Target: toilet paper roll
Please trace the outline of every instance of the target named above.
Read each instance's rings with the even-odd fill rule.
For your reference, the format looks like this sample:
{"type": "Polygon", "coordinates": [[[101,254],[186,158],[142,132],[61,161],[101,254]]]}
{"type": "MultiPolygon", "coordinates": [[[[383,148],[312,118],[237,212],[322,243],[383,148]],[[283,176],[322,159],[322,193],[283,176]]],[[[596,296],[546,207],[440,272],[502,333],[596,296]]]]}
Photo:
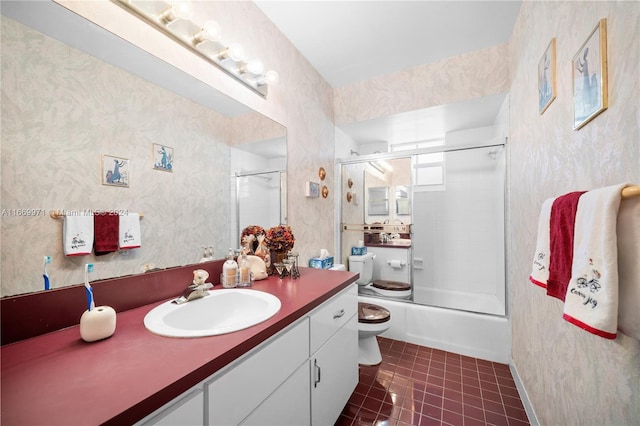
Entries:
{"type": "Polygon", "coordinates": [[[116,312],[111,306],[98,306],[90,311],[88,310],[83,313],[80,320],[80,334],[82,339],[87,342],[92,342],[110,337],[115,332],[116,324],[116,312]]]}
{"type": "Polygon", "coordinates": [[[404,262],[400,260],[389,260],[388,263],[392,269],[400,269],[404,266],[404,262]]]}

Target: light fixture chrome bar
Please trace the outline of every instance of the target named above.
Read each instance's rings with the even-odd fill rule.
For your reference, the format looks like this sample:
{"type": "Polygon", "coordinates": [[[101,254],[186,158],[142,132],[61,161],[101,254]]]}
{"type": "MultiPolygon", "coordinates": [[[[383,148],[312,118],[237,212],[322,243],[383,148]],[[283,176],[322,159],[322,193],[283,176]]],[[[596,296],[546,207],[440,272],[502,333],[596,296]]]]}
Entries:
{"type": "Polygon", "coordinates": [[[131,0],[111,0],[146,23],[158,30],[196,55],[214,66],[265,99],[268,93],[268,81],[274,74],[277,81],[277,73],[272,71],[262,74],[255,74],[249,71],[250,67],[242,60],[233,57],[230,53],[231,45],[225,45],[218,41],[202,39],[203,28],[190,20],[173,13],[171,3],[161,0],[153,1],[131,0]]]}

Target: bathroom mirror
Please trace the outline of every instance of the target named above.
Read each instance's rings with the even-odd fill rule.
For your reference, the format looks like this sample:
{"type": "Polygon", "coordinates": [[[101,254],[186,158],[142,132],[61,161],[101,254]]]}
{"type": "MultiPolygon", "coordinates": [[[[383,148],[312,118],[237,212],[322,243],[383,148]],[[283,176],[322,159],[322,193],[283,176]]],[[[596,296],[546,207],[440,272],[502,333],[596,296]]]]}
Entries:
{"type": "Polygon", "coordinates": [[[241,164],[245,155],[253,162],[272,162],[260,151],[277,139],[280,146],[279,167],[286,169],[286,128],[95,25],[51,1],[27,2],[2,1],[2,159],[1,200],[4,214],[1,219],[1,297],[43,290],[43,256],[52,256],[47,269],[53,289],[83,282],[83,264],[94,263],[91,280],[141,273],[144,265],[168,268],[197,262],[202,256],[203,246],[214,245],[214,258],[223,258],[231,241],[237,240],[233,228],[232,177],[235,170],[230,163],[241,164]],[[99,256],[65,257],[62,252],[63,220],[50,218],[50,210],[63,210],[70,213],[101,211],[137,212],[145,215],[141,221],[142,248],[99,256]],[[102,154],[128,160],[128,188],[101,184],[101,158],[102,154]],[[168,146],[173,154],[172,171],[154,169],[154,145],[168,146]]]}
{"type": "Polygon", "coordinates": [[[401,222],[407,224],[411,223],[410,197],[411,189],[411,159],[404,154],[397,158],[370,160],[363,160],[364,170],[364,194],[366,202],[365,223],[388,223],[401,222]]]}
{"type": "Polygon", "coordinates": [[[367,214],[370,216],[389,216],[389,187],[369,187],[367,190],[367,214]]]}

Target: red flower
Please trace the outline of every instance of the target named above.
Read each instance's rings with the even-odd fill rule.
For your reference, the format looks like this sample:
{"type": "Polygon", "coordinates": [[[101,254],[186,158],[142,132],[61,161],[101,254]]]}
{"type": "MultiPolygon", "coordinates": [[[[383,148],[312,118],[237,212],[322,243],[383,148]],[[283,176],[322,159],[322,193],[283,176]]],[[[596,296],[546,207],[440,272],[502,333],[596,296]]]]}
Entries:
{"type": "Polygon", "coordinates": [[[279,225],[274,227],[270,228],[266,231],[266,237],[267,245],[271,251],[275,251],[286,252],[292,249],[295,243],[295,239],[290,227],[286,225],[279,225]]]}

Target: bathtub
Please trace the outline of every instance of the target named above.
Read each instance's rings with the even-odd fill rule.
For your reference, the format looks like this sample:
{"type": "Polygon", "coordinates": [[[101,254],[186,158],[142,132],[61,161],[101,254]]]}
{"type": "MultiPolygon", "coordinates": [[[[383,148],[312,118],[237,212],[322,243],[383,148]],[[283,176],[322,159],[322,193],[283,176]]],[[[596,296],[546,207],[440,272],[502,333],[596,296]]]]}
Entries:
{"type": "Polygon", "coordinates": [[[510,326],[507,318],[421,305],[367,296],[359,296],[359,301],[376,304],[387,308],[391,313],[391,327],[380,336],[424,346],[491,361],[509,364],[511,356],[510,349],[510,326]]]}

